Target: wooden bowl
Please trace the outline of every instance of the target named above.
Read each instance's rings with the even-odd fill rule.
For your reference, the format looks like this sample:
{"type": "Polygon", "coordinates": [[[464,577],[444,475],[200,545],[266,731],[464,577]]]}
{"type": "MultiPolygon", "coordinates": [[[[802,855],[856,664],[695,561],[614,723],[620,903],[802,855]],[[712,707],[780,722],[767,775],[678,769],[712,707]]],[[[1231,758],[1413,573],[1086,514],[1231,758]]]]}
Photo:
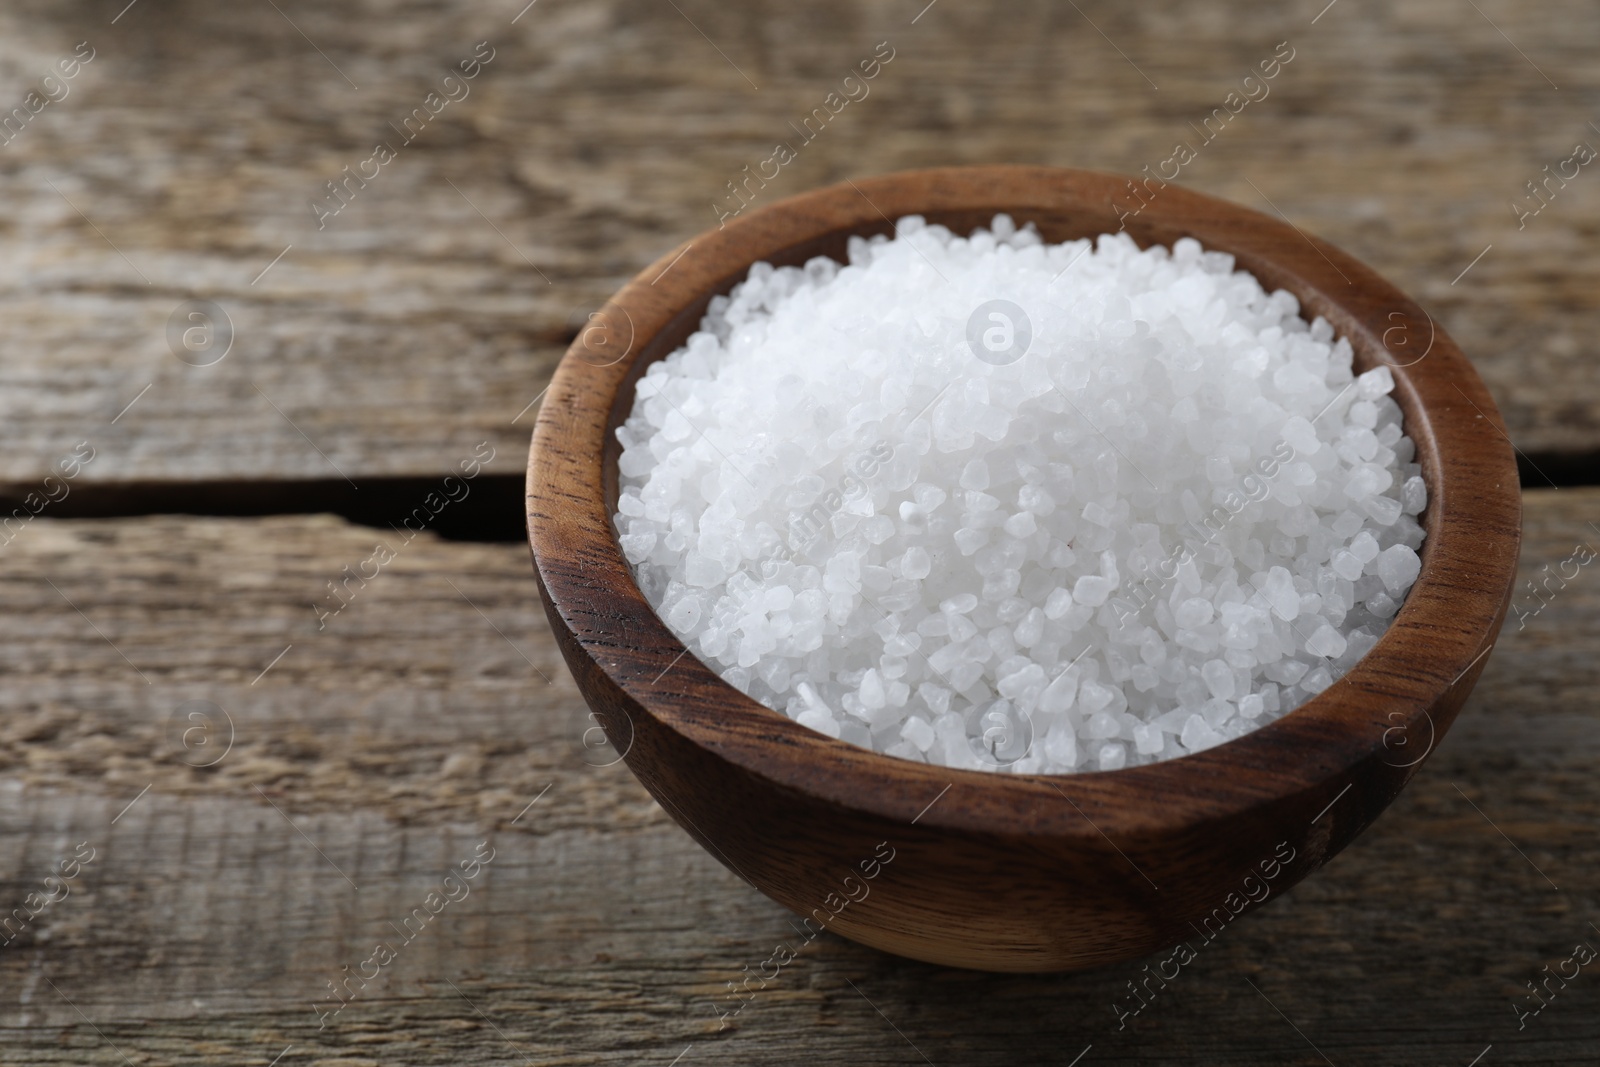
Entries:
{"type": "Polygon", "coordinates": [[[1466,358],[1419,306],[1352,257],[1276,219],[1169,184],[1136,197],[1125,177],[1053,168],[999,166],[905,172],[829,187],[751,210],[675,249],[622,288],[565,354],[537,419],[527,482],[528,533],[548,617],[582,693],[638,780],[697,841],[747,882],[807,919],[808,937],[823,927],[881,950],[942,964],[999,971],[1074,970],[1137,957],[1185,939],[1195,946],[1245,910],[1277,895],[1345,848],[1393,799],[1453,720],[1478,676],[1505,616],[1519,552],[1520,496],[1514,457],[1494,403],[1466,358]],[[640,372],[685,342],[715,294],[726,293],[756,261],[795,266],[818,254],[844,260],[847,236],[891,233],[891,220],[914,213],[964,234],[1003,210],[1055,242],[1126,228],[1142,246],[1193,235],[1208,249],[1230,252],[1267,287],[1294,292],[1307,318],[1321,314],[1354,346],[1358,371],[1386,362],[1429,489],[1421,574],[1388,632],[1348,674],[1301,708],[1243,737],[1188,757],[1111,772],[1034,776],[955,770],[883,756],[816,733],[739,693],[684,648],[638,590],[611,523],[618,495],[616,428],[629,412],[640,372]]]}

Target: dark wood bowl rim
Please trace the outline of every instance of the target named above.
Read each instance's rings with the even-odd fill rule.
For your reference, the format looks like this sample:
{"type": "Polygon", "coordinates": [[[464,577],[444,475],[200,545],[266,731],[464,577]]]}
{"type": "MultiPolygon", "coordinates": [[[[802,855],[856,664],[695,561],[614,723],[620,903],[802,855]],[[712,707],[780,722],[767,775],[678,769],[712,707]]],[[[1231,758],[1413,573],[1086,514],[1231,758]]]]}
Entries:
{"type": "Polygon", "coordinates": [[[616,539],[605,491],[611,430],[631,406],[632,386],[644,362],[666,355],[649,344],[694,304],[742,279],[751,264],[841,228],[860,233],[889,232],[888,219],[914,214],[1009,211],[1020,225],[1034,212],[1116,222],[1112,198],[1136,204],[1123,175],[1031,166],[985,166],[901,172],[818,189],[750,211],[671,250],[629,282],[602,311],[627,320],[633,332],[629,356],[607,367],[591,357],[580,336],[562,360],[538,414],[526,486],[530,542],[541,589],[587,656],[651,719],[744,772],[846,809],[907,825],[950,788],[920,822],[927,829],[1084,839],[1165,834],[1177,827],[1223,822],[1260,806],[1352,778],[1358,766],[1383,756],[1400,730],[1431,745],[1435,726],[1429,712],[1484,656],[1504,618],[1517,558],[1520,501],[1515,461],[1494,403],[1469,361],[1423,309],[1355,258],[1277,219],[1173,185],[1163,187],[1128,227],[1142,245],[1189,233],[1210,249],[1231,252],[1267,284],[1295,292],[1305,315],[1323,314],[1356,349],[1358,369],[1388,361],[1429,491],[1422,573],[1387,633],[1349,673],[1301,708],[1238,739],[1190,756],[1116,771],[1047,776],[949,769],[885,756],[819,734],[737,692],[685,648],[643,598],[616,539]],[[1387,332],[1427,323],[1431,340],[1424,357],[1406,366],[1387,332]],[[551,565],[581,559],[581,567],[551,565]]]}

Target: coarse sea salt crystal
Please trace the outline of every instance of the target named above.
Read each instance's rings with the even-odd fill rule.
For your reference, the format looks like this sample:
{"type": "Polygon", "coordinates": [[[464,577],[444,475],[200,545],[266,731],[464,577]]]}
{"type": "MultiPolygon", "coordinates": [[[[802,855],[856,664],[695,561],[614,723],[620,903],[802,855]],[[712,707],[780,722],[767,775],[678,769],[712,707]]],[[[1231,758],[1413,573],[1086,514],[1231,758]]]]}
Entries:
{"type": "Polygon", "coordinates": [[[892,238],[850,239],[848,265],[818,258],[799,268],[754,265],[746,281],[712,300],[697,334],[641,377],[620,440],[617,538],[647,598],[689,649],[736,687],[816,731],[905,759],[1031,774],[1113,770],[1205,750],[1284,715],[1330,685],[1378,641],[1420,572],[1427,493],[1385,366],[1354,375],[1351,346],[1324,321],[1299,318],[1299,303],[1187,239],[1142,250],[1123,234],[1047,247],[1032,227],[1002,217],[965,238],[911,216],[892,238]]]}

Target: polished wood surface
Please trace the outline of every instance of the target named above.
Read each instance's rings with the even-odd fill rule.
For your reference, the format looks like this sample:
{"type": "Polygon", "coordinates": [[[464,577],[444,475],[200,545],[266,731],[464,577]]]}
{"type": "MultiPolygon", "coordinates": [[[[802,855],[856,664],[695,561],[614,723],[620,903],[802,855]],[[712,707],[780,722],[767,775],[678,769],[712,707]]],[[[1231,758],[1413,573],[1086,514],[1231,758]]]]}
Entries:
{"type": "Polygon", "coordinates": [[[1393,742],[1443,735],[1475,681],[1509,604],[1521,525],[1515,460],[1487,391],[1451,338],[1437,329],[1421,357],[1399,361],[1383,341],[1393,322],[1424,323],[1423,311],[1364,265],[1275,219],[1176,187],[1157,188],[1129,215],[1125,177],[1049,168],[991,167],[915,171],[846,183],[772,204],[699,235],[646,269],[601,309],[609,332],[632,334],[625,352],[586,330],[559,367],[535,429],[528,479],[529,534],[549,620],[581,691],[650,793],[731,869],[799,914],[872,946],[941,964],[1016,972],[1084,968],[1136,958],[1175,942],[1227,901],[1224,918],[1251,905],[1237,887],[1267,862],[1287,887],[1331,858],[1375,818],[1422,763],[1393,742]],[[754,261],[796,266],[821,253],[841,259],[847,238],[890,230],[888,220],[914,214],[964,233],[1003,209],[1053,243],[1126,228],[1142,245],[1193,236],[1208,248],[1231,253],[1270,288],[1287,288],[1354,345],[1357,371],[1388,364],[1430,491],[1420,577],[1390,628],[1361,663],[1306,706],[1242,738],[1189,757],[1115,772],[1053,777],[962,771],[876,755],[802,727],[728,687],[673,636],[639,592],[613,531],[618,424],[632,408],[632,388],[646,366],[682,345],[714,295],[727,291],[754,261]],[[868,887],[856,867],[877,874],[877,842],[898,858],[884,880],[868,887]]]}

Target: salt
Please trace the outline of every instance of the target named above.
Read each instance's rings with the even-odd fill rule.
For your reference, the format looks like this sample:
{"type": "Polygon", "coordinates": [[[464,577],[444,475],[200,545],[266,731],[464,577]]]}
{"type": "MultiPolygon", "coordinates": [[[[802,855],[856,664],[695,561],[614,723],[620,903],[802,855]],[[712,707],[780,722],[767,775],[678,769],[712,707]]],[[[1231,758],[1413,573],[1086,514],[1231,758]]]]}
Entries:
{"type": "Polygon", "coordinates": [[[1042,773],[1112,770],[1205,750],[1282,716],[1330,685],[1378,641],[1419,574],[1427,493],[1385,366],[1353,375],[1351,347],[1324,321],[1299,318],[1299,302],[1186,240],[1141,251],[1125,234],[1051,246],[1003,216],[966,238],[910,217],[892,238],[850,239],[848,265],[815,258],[802,269],[757,264],[730,294],[713,298],[698,333],[641,377],[620,440],[617,540],[649,601],[687,647],[737,688],[813,730],[900,757],[951,766],[1042,773]]]}

